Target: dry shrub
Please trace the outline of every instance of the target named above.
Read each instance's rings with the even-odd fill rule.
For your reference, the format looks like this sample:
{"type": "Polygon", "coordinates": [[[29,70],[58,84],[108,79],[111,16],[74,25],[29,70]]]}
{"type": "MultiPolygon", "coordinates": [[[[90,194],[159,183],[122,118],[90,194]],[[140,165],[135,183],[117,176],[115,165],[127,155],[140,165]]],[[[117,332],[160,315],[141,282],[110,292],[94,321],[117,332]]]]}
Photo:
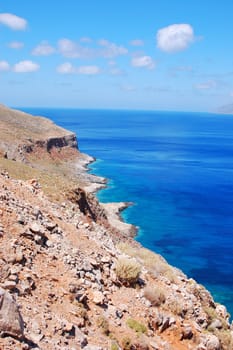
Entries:
{"type": "Polygon", "coordinates": [[[220,342],[221,345],[223,350],[228,350],[233,349],[233,337],[230,330],[215,330],[214,334],[219,338],[220,342]]]}
{"type": "Polygon", "coordinates": [[[109,323],[107,319],[103,316],[99,316],[101,317],[98,317],[96,323],[99,329],[101,329],[101,331],[103,334],[108,336],[110,333],[109,327],[109,323]]]}
{"type": "Polygon", "coordinates": [[[172,299],[174,300],[170,301],[168,306],[170,311],[174,313],[174,314],[179,316],[184,317],[186,312],[184,309],[183,305],[181,301],[176,299],[172,299]]]}
{"type": "Polygon", "coordinates": [[[130,338],[128,337],[124,337],[121,342],[122,349],[125,350],[130,350],[132,345],[132,342],[130,338]]]}
{"type": "Polygon", "coordinates": [[[166,298],[165,294],[164,289],[158,286],[146,286],[144,290],[144,297],[151,302],[152,306],[159,306],[165,302],[166,298]]]}
{"type": "Polygon", "coordinates": [[[136,251],[139,249],[134,247],[128,243],[124,242],[120,242],[117,246],[118,249],[123,253],[132,257],[135,257],[136,255],[136,251]]]}
{"type": "Polygon", "coordinates": [[[125,254],[135,258],[141,263],[156,277],[160,275],[167,277],[171,282],[176,282],[177,277],[177,273],[175,273],[174,268],[168,264],[164,258],[162,256],[151,251],[149,249],[143,248],[134,247],[127,243],[121,243],[118,245],[118,249],[125,254]]]}
{"type": "Polygon", "coordinates": [[[141,270],[141,266],[139,265],[135,259],[134,259],[123,257],[119,258],[116,264],[116,275],[119,281],[123,284],[128,286],[132,286],[136,283],[137,283],[141,270]]]}

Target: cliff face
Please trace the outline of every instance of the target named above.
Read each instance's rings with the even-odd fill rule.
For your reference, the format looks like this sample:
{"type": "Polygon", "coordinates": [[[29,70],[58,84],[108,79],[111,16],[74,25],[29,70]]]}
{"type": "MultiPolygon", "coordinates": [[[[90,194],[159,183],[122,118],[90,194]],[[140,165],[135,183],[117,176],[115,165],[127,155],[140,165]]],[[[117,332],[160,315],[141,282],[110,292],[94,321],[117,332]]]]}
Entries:
{"type": "Polygon", "coordinates": [[[0,108],[0,130],[1,134],[0,147],[6,158],[24,161],[27,159],[27,155],[33,152],[38,148],[42,151],[50,152],[54,148],[61,150],[64,148],[72,148],[76,150],[78,149],[78,145],[76,135],[55,125],[48,119],[41,117],[32,117],[26,113],[14,110],[11,110],[1,105],[0,108]]]}
{"type": "MultiPolygon", "coordinates": [[[[22,162],[19,156],[15,161],[0,156],[0,334],[0,349],[7,350],[17,349],[68,350],[77,350],[81,348],[87,350],[188,350],[233,350],[233,339],[229,316],[224,306],[216,304],[208,291],[193,280],[186,277],[182,272],[167,264],[163,258],[142,247],[127,236],[127,228],[117,223],[117,215],[109,212],[116,207],[112,204],[104,207],[90,194],[83,190],[95,179],[99,186],[103,185],[102,180],[84,173],[83,166],[89,159],[79,153],[76,147],[76,139],[73,134],[58,128],[58,134],[47,133],[48,138],[35,137],[35,129],[44,128],[37,123],[30,135],[30,131],[23,131],[30,138],[31,148],[22,151],[24,158],[22,162]]],[[[9,120],[17,133],[22,135],[22,126],[8,110],[9,120]]],[[[1,119],[0,113],[0,131],[8,122],[7,118],[1,119]]],[[[35,121],[34,117],[24,116],[32,126],[35,121]]],[[[45,120],[46,125],[50,125],[50,129],[57,128],[45,120]]],[[[44,119],[36,119],[38,123],[44,123],[44,119]]],[[[8,141],[7,147],[10,153],[11,145],[8,141]]],[[[117,206],[122,209],[123,203],[117,206]]]]}

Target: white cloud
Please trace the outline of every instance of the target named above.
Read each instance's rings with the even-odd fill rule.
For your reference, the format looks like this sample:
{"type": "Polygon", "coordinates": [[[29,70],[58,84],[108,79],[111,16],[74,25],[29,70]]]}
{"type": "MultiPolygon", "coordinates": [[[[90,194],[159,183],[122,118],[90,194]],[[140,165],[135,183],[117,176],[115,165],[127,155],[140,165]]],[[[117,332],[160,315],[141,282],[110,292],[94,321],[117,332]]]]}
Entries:
{"type": "Polygon", "coordinates": [[[8,45],[8,47],[12,48],[13,49],[22,49],[20,48],[24,47],[24,43],[23,42],[19,42],[15,41],[14,42],[10,42],[8,45]]]}
{"type": "Polygon", "coordinates": [[[140,39],[136,39],[131,41],[130,40],[130,45],[135,46],[139,47],[137,46],[143,46],[144,45],[144,41],[140,39]]]}
{"type": "Polygon", "coordinates": [[[24,60],[26,61],[21,61],[14,65],[13,70],[14,72],[19,73],[28,73],[38,71],[40,67],[38,64],[28,60],[24,60]]]}
{"type": "Polygon", "coordinates": [[[13,14],[9,13],[0,13],[0,23],[14,30],[25,30],[27,26],[27,21],[24,19],[13,14]]]}
{"type": "Polygon", "coordinates": [[[99,55],[104,57],[107,58],[113,58],[118,56],[127,54],[128,53],[128,49],[124,47],[108,41],[109,40],[102,39],[98,42],[100,46],[104,47],[104,49],[100,50],[99,55]]]}
{"type": "Polygon", "coordinates": [[[77,69],[77,73],[87,75],[94,75],[99,74],[101,70],[100,69],[98,66],[92,65],[94,66],[81,66],[77,69]]]}
{"type": "Polygon", "coordinates": [[[155,67],[155,63],[153,59],[149,56],[140,56],[132,58],[131,62],[132,66],[137,67],[143,67],[149,69],[153,69],[155,67]]]}
{"type": "Polygon", "coordinates": [[[128,51],[125,47],[117,45],[108,41],[104,39],[98,41],[98,44],[102,47],[100,48],[92,48],[87,46],[83,46],[81,45],[77,42],[65,38],[58,41],[58,49],[61,54],[65,57],[72,58],[78,58],[82,59],[91,58],[101,57],[110,59],[118,56],[127,54],[129,52],[128,51]]]}
{"type": "Polygon", "coordinates": [[[0,61],[0,72],[7,71],[10,69],[10,66],[8,62],[6,61],[0,61]]]}
{"type": "Polygon", "coordinates": [[[173,24],[159,30],[158,31],[156,36],[158,48],[166,52],[174,52],[181,51],[187,48],[194,40],[194,32],[192,26],[188,24],[173,24]]]}
{"type": "Polygon", "coordinates": [[[75,69],[73,65],[71,63],[67,62],[65,63],[64,63],[58,66],[57,68],[57,72],[63,74],[71,74],[75,73],[75,69]]]}
{"type": "Polygon", "coordinates": [[[81,45],[69,39],[62,39],[58,41],[58,49],[61,54],[65,57],[72,58],[90,58],[90,57],[94,56],[94,50],[90,48],[81,46],[81,45]]]}
{"type": "Polygon", "coordinates": [[[42,41],[38,46],[33,49],[32,54],[36,56],[47,56],[53,54],[55,51],[55,49],[50,45],[49,44],[47,41],[42,41]]]}
{"type": "Polygon", "coordinates": [[[217,85],[216,81],[212,80],[208,80],[208,81],[198,84],[194,87],[196,87],[196,89],[203,90],[208,90],[214,88],[218,87],[217,86],[217,85]]]}
{"type": "Polygon", "coordinates": [[[233,97],[233,91],[231,91],[230,94],[231,97],[233,97]]]}
{"type": "Polygon", "coordinates": [[[95,75],[100,73],[101,71],[99,67],[94,65],[86,66],[82,66],[76,67],[69,62],[67,62],[62,64],[57,67],[57,72],[63,74],[76,74],[91,75],[95,75]]]}

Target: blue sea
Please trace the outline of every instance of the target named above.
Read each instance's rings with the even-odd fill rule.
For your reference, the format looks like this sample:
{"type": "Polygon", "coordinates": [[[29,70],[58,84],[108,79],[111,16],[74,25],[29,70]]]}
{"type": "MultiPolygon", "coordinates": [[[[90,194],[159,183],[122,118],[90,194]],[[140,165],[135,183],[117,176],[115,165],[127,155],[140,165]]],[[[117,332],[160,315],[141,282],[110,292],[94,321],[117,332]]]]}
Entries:
{"type": "Polygon", "coordinates": [[[225,304],[233,316],[233,116],[216,114],[181,112],[167,112],[100,110],[84,110],[66,109],[24,108],[24,110],[33,114],[47,116],[60,126],[73,131],[77,134],[80,150],[93,156],[97,159],[91,166],[91,172],[109,178],[108,187],[98,193],[98,197],[102,202],[121,201],[134,202],[133,206],[125,210],[122,215],[124,220],[139,227],[137,240],[150,249],[164,256],[169,263],[181,269],[188,275],[207,287],[218,302],[225,304]]]}

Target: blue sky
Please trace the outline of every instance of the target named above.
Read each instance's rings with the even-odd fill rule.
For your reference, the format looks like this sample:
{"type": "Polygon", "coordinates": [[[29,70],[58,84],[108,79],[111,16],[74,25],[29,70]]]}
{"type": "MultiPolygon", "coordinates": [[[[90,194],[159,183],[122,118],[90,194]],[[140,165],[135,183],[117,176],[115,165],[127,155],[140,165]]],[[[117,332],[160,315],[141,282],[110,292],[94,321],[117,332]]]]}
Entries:
{"type": "Polygon", "coordinates": [[[98,0],[42,0],[38,1],[20,0],[2,0],[0,4],[0,102],[10,106],[27,106],[129,109],[215,111],[218,107],[233,103],[233,0],[120,0],[116,1],[98,0]]]}

